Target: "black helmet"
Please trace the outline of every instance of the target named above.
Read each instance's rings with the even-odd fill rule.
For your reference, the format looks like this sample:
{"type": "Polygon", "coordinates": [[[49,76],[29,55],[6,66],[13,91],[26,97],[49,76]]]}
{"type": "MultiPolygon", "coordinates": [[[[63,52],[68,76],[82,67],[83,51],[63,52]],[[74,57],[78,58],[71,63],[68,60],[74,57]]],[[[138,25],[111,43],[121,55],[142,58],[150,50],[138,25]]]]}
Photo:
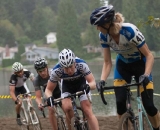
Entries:
{"type": "Polygon", "coordinates": [[[115,12],[112,5],[107,5],[109,6],[103,6],[94,10],[90,16],[90,21],[91,25],[99,25],[100,26],[106,24],[104,23],[109,23],[113,21],[115,13],[115,12]]]}
{"type": "Polygon", "coordinates": [[[44,68],[47,66],[47,60],[46,62],[45,58],[38,58],[34,63],[34,68],[37,70],[44,68]]]}

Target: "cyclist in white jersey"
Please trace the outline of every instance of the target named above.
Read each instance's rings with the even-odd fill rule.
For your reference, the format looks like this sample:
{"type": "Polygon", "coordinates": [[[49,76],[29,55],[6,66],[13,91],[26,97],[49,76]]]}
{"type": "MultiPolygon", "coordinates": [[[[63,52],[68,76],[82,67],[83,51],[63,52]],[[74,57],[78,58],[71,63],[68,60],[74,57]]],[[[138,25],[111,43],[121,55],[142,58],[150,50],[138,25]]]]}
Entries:
{"type": "Polygon", "coordinates": [[[26,80],[29,79],[30,79],[32,82],[34,78],[34,74],[29,71],[26,69],[24,69],[22,64],[18,62],[16,62],[12,65],[12,69],[14,73],[11,76],[9,81],[10,85],[9,84],[10,90],[10,94],[12,98],[15,102],[16,106],[15,108],[16,108],[17,119],[16,120],[18,125],[22,125],[20,118],[20,113],[21,101],[18,100],[17,97],[19,94],[23,94],[27,92],[29,92],[29,90],[26,84],[26,80]]]}
{"type": "MultiPolygon", "coordinates": [[[[48,97],[47,101],[48,105],[51,105],[55,103],[51,102],[53,100],[52,93],[51,93],[55,88],[57,83],[55,83],[61,79],[62,91],[61,97],[64,97],[70,93],[75,93],[79,91],[83,91],[85,90],[87,94],[90,94],[90,90],[92,90],[96,88],[96,85],[94,77],[85,61],[79,58],[75,57],[74,53],[69,49],[63,49],[59,54],[59,62],[53,69],[51,73],[50,79],[47,84],[47,86],[45,92],[46,96],[48,97]]],[[[84,93],[83,95],[79,96],[80,104],[88,120],[89,126],[91,130],[99,130],[99,127],[98,122],[95,116],[92,111],[92,107],[90,102],[89,102],[87,97],[84,93]]],[[[70,121],[74,114],[73,113],[71,101],[69,98],[65,98],[67,99],[62,100],[62,107],[65,112],[67,117],[69,120],[70,121]]]]}
{"type": "MultiPolygon", "coordinates": [[[[101,44],[103,49],[104,57],[104,62],[101,77],[101,81],[96,85],[99,90],[101,85],[105,85],[105,82],[110,73],[112,65],[110,49],[111,48],[118,54],[116,59],[116,63],[114,73],[114,86],[121,85],[127,83],[131,83],[132,76],[136,76],[135,77],[136,82],[142,83],[147,89],[147,91],[151,98],[147,98],[146,94],[143,87],[141,85],[141,93],[143,104],[154,129],[155,130],[159,130],[160,123],[159,122],[159,113],[157,109],[154,105],[153,98],[153,84],[151,72],[154,62],[154,58],[146,43],[143,35],[136,26],[130,23],[124,23],[124,18],[121,13],[116,13],[111,4],[107,6],[103,6],[94,10],[91,14],[90,19],[90,23],[95,26],[100,31],[99,36],[101,44]]],[[[125,89],[116,89],[115,91],[117,108],[117,112],[120,118],[122,114],[126,112],[126,93],[125,89]]]]}

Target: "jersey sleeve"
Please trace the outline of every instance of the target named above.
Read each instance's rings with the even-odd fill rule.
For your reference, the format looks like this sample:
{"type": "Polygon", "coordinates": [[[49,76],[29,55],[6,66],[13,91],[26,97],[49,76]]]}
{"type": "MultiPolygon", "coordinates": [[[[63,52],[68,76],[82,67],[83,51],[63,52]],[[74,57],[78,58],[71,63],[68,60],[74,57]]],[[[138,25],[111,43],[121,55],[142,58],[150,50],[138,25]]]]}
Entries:
{"type": "Polygon", "coordinates": [[[17,82],[16,75],[12,74],[9,81],[9,85],[11,86],[15,86],[17,82]]]}
{"type": "Polygon", "coordinates": [[[33,80],[33,85],[35,89],[35,91],[40,90],[41,90],[39,83],[38,76],[33,80]]]}
{"type": "Polygon", "coordinates": [[[89,75],[91,72],[88,66],[85,62],[82,62],[78,64],[78,69],[79,69],[81,73],[83,73],[84,76],[89,75]]]}
{"type": "Polygon", "coordinates": [[[107,43],[107,37],[100,32],[99,35],[100,43],[103,49],[104,48],[109,48],[109,45],[107,43]]]}
{"type": "Polygon", "coordinates": [[[59,81],[60,78],[58,78],[62,75],[62,71],[61,73],[60,69],[53,69],[52,71],[51,69],[50,75],[50,79],[49,80],[54,83],[58,81],[59,81]]]}
{"type": "Polygon", "coordinates": [[[130,40],[132,42],[139,48],[145,44],[145,37],[143,35],[136,26],[132,26],[132,27],[134,34],[133,38],[130,40]]]}

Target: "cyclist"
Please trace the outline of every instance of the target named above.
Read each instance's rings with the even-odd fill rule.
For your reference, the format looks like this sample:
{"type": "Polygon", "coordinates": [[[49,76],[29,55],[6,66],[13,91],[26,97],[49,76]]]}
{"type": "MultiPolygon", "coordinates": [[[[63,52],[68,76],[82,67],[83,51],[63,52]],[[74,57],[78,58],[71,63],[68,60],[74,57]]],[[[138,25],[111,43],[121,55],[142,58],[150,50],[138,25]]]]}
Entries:
{"type": "MultiPolygon", "coordinates": [[[[91,25],[96,25],[96,29],[100,31],[99,36],[101,44],[103,49],[104,57],[104,62],[101,77],[101,81],[97,84],[98,90],[102,84],[103,86],[106,80],[110,73],[112,65],[110,47],[118,54],[116,59],[116,63],[114,73],[114,86],[121,85],[127,83],[131,83],[132,76],[136,76],[135,77],[136,82],[140,82],[146,87],[149,94],[150,98],[147,98],[146,94],[143,87],[141,85],[141,93],[143,104],[154,129],[154,130],[158,130],[160,125],[159,122],[159,116],[158,118],[159,113],[157,109],[154,105],[153,98],[153,84],[151,72],[153,66],[154,58],[146,43],[143,35],[136,26],[130,23],[124,23],[124,16],[120,13],[116,13],[111,4],[107,6],[103,6],[96,9],[91,13],[90,17],[90,21],[91,25]]],[[[122,114],[126,112],[126,94],[125,89],[116,89],[115,91],[117,110],[120,119],[122,114]]]]}
{"type": "MultiPolygon", "coordinates": [[[[48,81],[50,77],[50,75],[47,62],[45,59],[46,58],[38,58],[34,63],[34,67],[37,72],[37,74],[38,74],[34,80],[33,84],[34,84],[35,89],[36,101],[38,105],[38,107],[41,111],[43,109],[43,105],[41,97],[45,96],[43,94],[44,90],[45,91],[47,84],[48,81]],[[42,86],[42,90],[41,92],[41,88],[42,86]]],[[[54,111],[51,107],[48,107],[49,112],[48,116],[49,114],[49,120],[53,129],[56,130],[57,130],[57,122],[54,111]]],[[[52,95],[54,98],[58,98],[61,97],[61,91],[59,87],[58,81],[55,83],[57,83],[55,88],[53,92],[52,91],[52,95]]]]}
{"type": "MultiPolygon", "coordinates": [[[[95,80],[88,66],[85,61],[77,57],[75,57],[74,53],[69,49],[63,49],[59,54],[59,62],[52,70],[50,79],[48,82],[47,87],[45,93],[48,98],[46,102],[50,105],[54,104],[52,95],[51,94],[51,93],[55,88],[58,80],[61,79],[62,88],[62,92],[61,97],[65,97],[66,96],[70,93],[75,93],[78,91],[86,91],[86,93],[90,93],[90,90],[92,90],[96,88],[96,85],[95,80]],[[88,83],[85,82],[87,81],[88,83]]],[[[85,114],[89,124],[91,130],[99,130],[99,127],[98,122],[95,116],[92,111],[92,107],[90,102],[89,102],[87,97],[84,93],[83,95],[79,96],[80,104],[85,114]]],[[[65,98],[67,99],[62,100],[62,106],[66,114],[66,115],[69,120],[70,121],[73,116],[74,116],[72,108],[71,100],[69,98],[65,98]]]]}
{"type": "Polygon", "coordinates": [[[20,112],[21,102],[18,98],[17,100],[17,96],[20,94],[23,94],[27,92],[29,92],[29,90],[25,82],[26,82],[27,79],[30,79],[32,82],[34,78],[34,74],[29,71],[26,69],[24,69],[22,64],[18,62],[16,62],[12,65],[12,69],[14,73],[11,76],[9,81],[10,85],[9,84],[10,88],[10,94],[12,98],[15,102],[16,107],[15,105],[15,107],[17,116],[17,119],[16,120],[18,125],[22,125],[22,123],[20,119],[20,112]]]}

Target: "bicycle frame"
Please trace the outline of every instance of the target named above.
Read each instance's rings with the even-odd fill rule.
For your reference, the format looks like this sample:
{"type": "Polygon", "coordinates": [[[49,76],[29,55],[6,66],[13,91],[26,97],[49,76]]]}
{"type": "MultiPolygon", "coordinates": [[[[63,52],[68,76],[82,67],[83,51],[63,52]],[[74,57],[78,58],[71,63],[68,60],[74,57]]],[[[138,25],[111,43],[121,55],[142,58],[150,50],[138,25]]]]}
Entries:
{"type": "Polygon", "coordinates": [[[147,121],[147,122],[149,125],[151,130],[153,130],[153,128],[149,120],[146,112],[142,103],[140,93],[138,88],[140,87],[137,86],[138,91],[137,92],[137,98],[136,98],[138,106],[138,110],[139,112],[138,111],[139,122],[140,126],[139,124],[139,130],[143,130],[143,122],[142,124],[143,120],[143,116],[141,115],[144,115],[146,117],[147,121]]]}
{"type": "MultiPolygon", "coordinates": [[[[54,110],[55,116],[56,114],[57,124],[58,130],[67,130],[66,125],[64,120],[63,115],[60,114],[60,111],[58,107],[60,106],[60,100],[55,101],[57,100],[55,98],[54,102],[54,106],[50,107],[54,110]]],[[[44,107],[48,107],[48,105],[43,105],[45,106],[41,106],[44,107]]],[[[60,99],[59,97],[58,99],[60,99]]]]}
{"type": "MultiPolygon", "coordinates": [[[[84,130],[88,130],[88,124],[86,127],[85,123],[87,123],[87,122],[84,117],[84,114],[81,108],[77,106],[75,99],[75,96],[77,96],[81,94],[85,94],[86,93],[82,91],[78,91],[80,92],[77,92],[73,94],[69,94],[68,96],[61,98],[55,99],[54,102],[60,101],[66,98],[71,98],[73,110],[74,112],[74,118],[73,116],[74,121],[73,119],[74,122],[70,121],[72,122],[71,125],[72,126],[74,127],[74,124],[77,125],[79,124],[80,126],[82,123],[82,127],[87,128],[84,130]],[[83,120],[81,120],[79,115],[77,109],[81,110],[83,115],[81,116],[83,116],[83,120]]],[[[79,130],[83,129],[81,128],[79,128],[79,130]]],[[[89,100],[90,102],[90,99],[89,100]]]]}
{"type": "Polygon", "coordinates": [[[17,98],[21,98],[22,100],[21,109],[23,109],[23,112],[25,117],[26,123],[23,122],[23,124],[29,127],[30,123],[32,125],[34,125],[34,127],[35,127],[39,130],[41,129],[41,125],[38,117],[35,111],[33,106],[32,105],[31,95],[30,94],[35,92],[29,92],[27,93],[18,95],[17,98]],[[34,120],[33,118],[34,115],[34,120]]]}
{"type": "MultiPolygon", "coordinates": [[[[147,122],[148,123],[151,130],[153,130],[153,128],[149,120],[146,112],[142,103],[139,89],[140,85],[140,83],[135,83],[131,84],[127,84],[122,86],[116,86],[104,87],[106,86],[102,87],[101,85],[101,89],[100,93],[102,100],[105,105],[107,105],[107,103],[104,97],[104,93],[103,95],[104,90],[115,89],[124,88],[128,89],[128,87],[133,86],[137,86],[137,97],[136,99],[138,107],[138,116],[137,116],[139,120],[139,129],[137,130],[143,130],[143,114],[146,118],[147,122]]],[[[127,107],[127,112],[131,114],[132,116],[132,117],[136,118],[130,104],[131,97],[128,92],[130,92],[130,87],[128,91],[127,89],[127,104],[128,102],[127,107]]],[[[145,88],[144,90],[146,91],[145,88]]]]}

